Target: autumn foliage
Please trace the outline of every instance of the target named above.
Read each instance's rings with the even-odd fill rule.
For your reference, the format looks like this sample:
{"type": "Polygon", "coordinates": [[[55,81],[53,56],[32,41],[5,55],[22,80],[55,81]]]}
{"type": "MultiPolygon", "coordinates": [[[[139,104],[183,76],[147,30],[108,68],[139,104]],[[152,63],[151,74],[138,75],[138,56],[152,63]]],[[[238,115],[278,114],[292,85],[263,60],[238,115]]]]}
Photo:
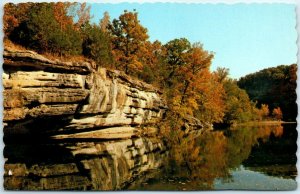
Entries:
{"type": "Polygon", "coordinates": [[[275,67],[267,68],[255,73],[253,73],[241,78],[238,82],[239,87],[240,87],[247,91],[251,100],[258,102],[258,105],[263,104],[268,104],[270,110],[270,114],[272,113],[271,111],[275,108],[280,107],[282,114],[282,119],[286,121],[296,121],[297,113],[298,113],[296,101],[297,97],[296,91],[297,67],[296,63],[291,65],[282,65],[275,67]]]}
{"type": "MultiPolygon", "coordinates": [[[[274,119],[279,120],[286,118],[294,119],[297,112],[295,88],[296,88],[296,64],[289,67],[282,66],[273,69],[269,69],[242,78],[238,81],[228,77],[230,69],[218,68],[213,73],[210,69],[215,53],[206,50],[204,45],[198,42],[192,44],[187,38],[176,38],[164,44],[158,40],[150,42],[147,28],[143,27],[138,18],[138,14],[135,10],[131,12],[125,10],[118,18],[111,20],[108,12],[105,12],[98,24],[91,22],[90,7],[86,4],[56,2],[58,3],[34,3],[6,4],[4,8],[4,27],[5,39],[41,53],[45,53],[60,57],[79,55],[94,61],[98,66],[120,70],[131,76],[138,78],[159,88],[167,103],[168,110],[164,119],[158,126],[161,133],[171,146],[170,153],[173,158],[177,162],[177,166],[185,166],[190,176],[208,181],[208,185],[213,184],[213,179],[218,176],[228,176],[228,173],[220,174],[220,168],[224,168],[230,161],[238,157],[224,157],[226,148],[236,148],[236,153],[232,153],[233,156],[247,154],[249,149],[242,153],[239,148],[243,145],[248,148],[252,147],[253,140],[243,140],[250,137],[241,133],[242,138],[233,136],[229,143],[222,132],[206,133],[198,140],[186,134],[185,129],[187,118],[192,117],[200,121],[204,126],[233,125],[239,123],[274,119]],[[206,141],[213,142],[206,145],[206,141]],[[195,172],[195,168],[200,170],[195,172]],[[252,143],[249,147],[248,142],[252,143]]],[[[271,133],[263,129],[261,133],[271,133]]],[[[280,134],[282,130],[278,130],[276,135],[280,134]]]]}
{"type": "MultiPolygon", "coordinates": [[[[214,57],[214,53],[206,50],[200,42],[192,43],[185,38],[176,38],[164,44],[157,40],[152,42],[149,39],[148,31],[140,22],[136,11],[124,11],[118,18],[111,20],[108,12],[104,13],[102,20],[97,24],[91,21],[90,7],[85,3],[56,2],[58,3],[25,3],[15,4],[9,3],[5,5],[4,22],[5,39],[8,39],[15,43],[42,53],[48,53],[58,56],[81,55],[96,62],[98,67],[115,68],[152,84],[162,90],[169,108],[165,122],[161,128],[167,132],[181,130],[187,117],[192,116],[207,124],[220,123],[232,124],[254,120],[268,119],[272,116],[278,120],[284,117],[279,106],[277,107],[272,106],[272,114],[267,103],[251,101],[246,91],[238,87],[238,82],[228,77],[229,69],[219,68],[213,73],[210,69],[214,57]]],[[[239,85],[243,85],[243,79],[239,81],[239,85]]],[[[290,77],[291,85],[295,78],[290,77]]],[[[280,90],[285,90],[281,83],[280,90]]],[[[289,70],[295,72],[295,68],[289,70]]]]}
{"type": "Polygon", "coordinates": [[[282,116],[282,112],[280,108],[281,107],[276,107],[278,108],[274,108],[272,114],[274,117],[275,118],[278,120],[281,120],[283,115],[282,116]]]}
{"type": "Polygon", "coordinates": [[[111,34],[114,52],[113,52],[117,63],[118,63],[120,69],[124,70],[126,74],[130,72],[132,73],[140,71],[143,67],[143,65],[138,57],[138,53],[146,46],[145,43],[149,36],[147,34],[147,29],[140,25],[138,18],[138,12],[128,12],[125,10],[123,14],[118,19],[114,19],[110,25],[107,26],[111,34]]]}

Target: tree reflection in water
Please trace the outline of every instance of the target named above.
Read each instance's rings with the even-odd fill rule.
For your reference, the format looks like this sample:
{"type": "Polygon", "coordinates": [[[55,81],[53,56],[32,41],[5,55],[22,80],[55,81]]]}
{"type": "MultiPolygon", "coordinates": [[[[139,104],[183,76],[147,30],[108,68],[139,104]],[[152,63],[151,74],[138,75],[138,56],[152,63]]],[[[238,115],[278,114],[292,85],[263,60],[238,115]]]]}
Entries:
{"type": "Polygon", "coordinates": [[[169,163],[164,170],[164,174],[168,174],[172,178],[178,178],[182,180],[189,180],[188,190],[212,189],[215,178],[220,178],[225,182],[233,181],[229,171],[239,168],[243,162],[250,156],[252,147],[258,146],[267,142],[271,137],[278,138],[283,135],[283,126],[279,125],[246,125],[237,127],[238,128],[222,131],[206,131],[200,136],[196,138],[188,137],[183,141],[177,142],[177,145],[173,145],[170,154],[169,163]]]}

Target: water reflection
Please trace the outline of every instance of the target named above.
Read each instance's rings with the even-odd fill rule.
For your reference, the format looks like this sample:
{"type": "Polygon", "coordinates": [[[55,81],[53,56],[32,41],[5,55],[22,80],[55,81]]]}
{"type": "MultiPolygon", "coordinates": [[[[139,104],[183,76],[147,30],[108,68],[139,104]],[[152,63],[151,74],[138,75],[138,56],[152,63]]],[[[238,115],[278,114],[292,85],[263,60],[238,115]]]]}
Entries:
{"type": "MultiPolygon", "coordinates": [[[[297,137],[296,124],[292,125],[272,125],[244,125],[233,129],[222,131],[206,131],[200,137],[193,139],[191,137],[180,143],[184,145],[175,145],[170,152],[170,157],[169,162],[158,174],[152,177],[134,184],[128,189],[149,190],[207,190],[214,189],[217,179],[219,185],[225,185],[235,181],[235,172],[242,172],[242,174],[252,171],[259,172],[259,175],[294,179],[297,173],[296,166],[296,141],[297,137]]],[[[295,189],[296,182],[293,180],[292,186],[287,188],[285,187],[280,189],[295,189]]],[[[244,188],[255,188],[255,185],[249,185],[244,188]]],[[[240,187],[229,187],[232,189],[240,187]]]]}

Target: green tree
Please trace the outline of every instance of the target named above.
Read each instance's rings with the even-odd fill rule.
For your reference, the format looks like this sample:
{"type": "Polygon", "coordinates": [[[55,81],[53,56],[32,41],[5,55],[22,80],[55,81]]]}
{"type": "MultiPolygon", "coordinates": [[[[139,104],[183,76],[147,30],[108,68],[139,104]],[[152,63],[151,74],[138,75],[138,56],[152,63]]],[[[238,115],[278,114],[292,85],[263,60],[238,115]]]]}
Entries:
{"type": "Polygon", "coordinates": [[[253,120],[253,114],[254,116],[253,109],[253,105],[250,100],[248,95],[245,90],[240,89],[237,85],[236,81],[231,79],[227,79],[224,83],[225,95],[225,101],[226,107],[225,114],[223,122],[226,123],[231,124],[245,122],[252,120],[253,120]]]}
{"type": "Polygon", "coordinates": [[[100,26],[95,25],[92,25],[88,23],[84,24],[86,25],[82,25],[81,31],[83,38],[83,42],[82,47],[83,51],[83,55],[92,59],[97,63],[97,65],[104,67],[112,67],[113,63],[113,60],[111,46],[109,36],[101,30],[100,26]]]}
{"type": "Polygon", "coordinates": [[[186,63],[185,58],[185,53],[187,53],[191,48],[191,43],[185,38],[181,38],[179,39],[175,39],[168,42],[165,46],[167,50],[167,54],[166,59],[169,65],[172,66],[181,66],[185,64],[186,63]]]}
{"type": "Polygon", "coordinates": [[[178,67],[182,66],[186,64],[186,57],[187,53],[191,48],[191,43],[185,38],[181,38],[179,39],[175,39],[170,41],[164,45],[164,46],[166,50],[166,54],[165,58],[167,66],[169,73],[165,80],[170,86],[170,81],[171,81],[178,68],[178,67]]]}
{"type": "Polygon", "coordinates": [[[45,52],[61,54],[65,55],[76,54],[81,54],[81,42],[80,34],[73,29],[72,23],[64,23],[64,28],[57,20],[59,17],[55,13],[55,3],[34,3],[31,7],[27,17],[17,28],[15,28],[10,37],[13,41],[25,46],[36,50],[42,53],[45,52]]]}

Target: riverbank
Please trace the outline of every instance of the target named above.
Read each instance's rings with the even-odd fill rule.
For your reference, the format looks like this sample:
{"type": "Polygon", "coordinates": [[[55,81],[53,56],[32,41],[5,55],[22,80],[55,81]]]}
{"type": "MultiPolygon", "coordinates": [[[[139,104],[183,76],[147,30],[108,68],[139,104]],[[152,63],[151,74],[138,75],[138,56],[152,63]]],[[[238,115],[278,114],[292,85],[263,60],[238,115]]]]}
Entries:
{"type": "Polygon", "coordinates": [[[267,120],[265,121],[254,121],[242,123],[237,124],[233,127],[239,126],[260,125],[272,125],[287,124],[294,124],[298,122],[293,122],[281,121],[277,121],[267,120]]]}

